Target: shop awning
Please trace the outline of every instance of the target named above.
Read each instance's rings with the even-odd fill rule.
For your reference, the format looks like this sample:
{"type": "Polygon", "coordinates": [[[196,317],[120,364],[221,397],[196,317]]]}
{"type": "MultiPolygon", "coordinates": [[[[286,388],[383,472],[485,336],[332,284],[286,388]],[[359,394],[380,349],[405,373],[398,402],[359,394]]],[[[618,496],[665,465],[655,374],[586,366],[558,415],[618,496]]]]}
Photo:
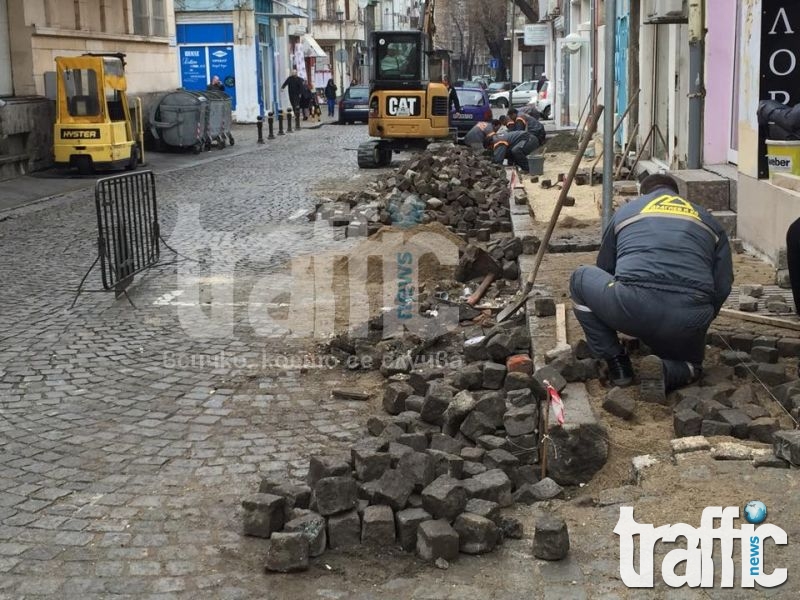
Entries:
{"type": "Polygon", "coordinates": [[[304,34],[302,37],[303,50],[306,57],[313,57],[320,58],[327,57],[327,55],[315,39],[310,34],[304,34]]]}

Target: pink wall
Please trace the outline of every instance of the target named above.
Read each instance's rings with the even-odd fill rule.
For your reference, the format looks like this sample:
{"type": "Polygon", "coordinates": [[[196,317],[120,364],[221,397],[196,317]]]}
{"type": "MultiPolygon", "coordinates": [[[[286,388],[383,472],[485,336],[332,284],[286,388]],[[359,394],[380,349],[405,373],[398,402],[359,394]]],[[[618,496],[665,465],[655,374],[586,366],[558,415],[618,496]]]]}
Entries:
{"type": "Polygon", "coordinates": [[[736,20],[738,0],[707,0],[706,7],[707,34],[706,39],[706,59],[705,64],[706,90],[704,124],[704,164],[718,164],[728,162],[732,115],[732,103],[734,68],[736,20]]]}

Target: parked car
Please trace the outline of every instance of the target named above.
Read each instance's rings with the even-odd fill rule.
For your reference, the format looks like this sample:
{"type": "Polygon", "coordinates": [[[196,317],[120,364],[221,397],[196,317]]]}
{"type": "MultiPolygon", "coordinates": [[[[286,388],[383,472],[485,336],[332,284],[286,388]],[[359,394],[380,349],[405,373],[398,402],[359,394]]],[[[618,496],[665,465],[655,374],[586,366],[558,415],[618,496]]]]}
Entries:
{"type": "Polygon", "coordinates": [[[480,81],[471,81],[459,80],[455,82],[454,87],[457,88],[485,89],[485,84],[480,81]]]}
{"type": "Polygon", "coordinates": [[[459,139],[463,137],[477,122],[484,121],[491,121],[493,117],[491,108],[487,92],[480,88],[474,88],[470,87],[460,88],[455,88],[461,107],[461,111],[457,112],[454,108],[451,108],[450,115],[450,127],[457,129],[459,139]]]}
{"type": "Polygon", "coordinates": [[[487,92],[491,95],[497,93],[510,90],[519,85],[519,83],[504,81],[490,83],[487,88],[487,92]]]}
{"type": "Polygon", "coordinates": [[[513,105],[518,106],[527,104],[532,98],[536,97],[536,81],[527,81],[515,87],[512,92],[504,91],[491,94],[489,98],[492,105],[502,108],[507,108],[509,105],[509,94],[513,92],[512,99],[513,105]]]}
{"type": "Polygon", "coordinates": [[[367,124],[369,111],[369,86],[363,85],[355,85],[348,88],[339,102],[338,121],[339,124],[352,123],[356,121],[361,121],[367,124]]]}
{"type": "Polygon", "coordinates": [[[546,120],[551,118],[551,110],[552,100],[549,89],[551,84],[551,81],[546,81],[542,89],[536,97],[532,98],[528,104],[536,109],[540,114],[542,119],[546,120]]]}

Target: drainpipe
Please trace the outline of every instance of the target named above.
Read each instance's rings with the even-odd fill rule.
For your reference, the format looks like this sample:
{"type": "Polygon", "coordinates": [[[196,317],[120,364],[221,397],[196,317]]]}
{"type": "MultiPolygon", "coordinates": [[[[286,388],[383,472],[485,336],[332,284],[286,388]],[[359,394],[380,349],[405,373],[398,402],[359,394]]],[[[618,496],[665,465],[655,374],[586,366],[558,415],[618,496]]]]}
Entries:
{"type": "Polygon", "coordinates": [[[705,12],[704,0],[689,0],[688,6],[689,52],[689,117],[688,126],[689,130],[688,145],[688,169],[700,169],[702,165],[703,121],[704,102],[705,94],[704,69],[705,12]]]}
{"type": "Polygon", "coordinates": [[[615,85],[616,7],[616,0],[605,0],[604,61],[604,78],[603,89],[605,106],[603,140],[604,144],[602,216],[603,232],[610,222],[613,201],[614,175],[614,157],[615,85]]]}
{"type": "Polygon", "coordinates": [[[591,102],[590,103],[592,113],[596,107],[597,91],[596,62],[597,50],[596,12],[597,0],[590,0],[590,21],[589,32],[590,38],[589,49],[590,87],[591,102]]]}

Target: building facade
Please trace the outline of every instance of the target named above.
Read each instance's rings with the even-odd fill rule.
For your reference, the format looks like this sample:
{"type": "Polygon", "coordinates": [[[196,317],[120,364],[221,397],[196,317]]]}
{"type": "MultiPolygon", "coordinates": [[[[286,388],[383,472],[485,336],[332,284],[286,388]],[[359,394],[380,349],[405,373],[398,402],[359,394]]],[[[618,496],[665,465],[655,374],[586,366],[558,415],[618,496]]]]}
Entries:
{"type": "Polygon", "coordinates": [[[48,166],[52,156],[52,133],[54,114],[52,101],[55,97],[55,56],[88,53],[121,52],[126,54],[128,91],[133,96],[178,87],[178,66],[175,57],[175,26],[172,0],[77,0],[73,2],[58,0],[0,0],[0,179],[48,166]]]}

